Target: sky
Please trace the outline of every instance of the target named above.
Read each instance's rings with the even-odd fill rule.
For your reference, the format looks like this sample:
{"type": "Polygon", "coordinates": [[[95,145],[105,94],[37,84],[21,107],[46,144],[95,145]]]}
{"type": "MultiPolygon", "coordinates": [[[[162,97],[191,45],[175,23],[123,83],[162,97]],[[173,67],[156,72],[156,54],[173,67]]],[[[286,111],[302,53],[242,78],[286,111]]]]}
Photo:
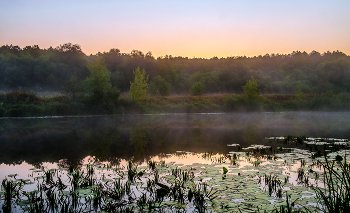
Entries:
{"type": "Polygon", "coordinates": [[[275,53],[286,54],[296,51],[304,51],[309,52],[315,50],[321,53],[338,50],[350,55],[350,0],[211,0],[163,0],[159,1],[145,0],[21,0],[0,0],[0,45],[13,44],[21,47],[37,45],[41,48],[55,47],[65,43],[79,44],[82,48],[83,52],[88,55],[100,52],[107,52],[112,48],[117,48],[124,53],[129,53],[135,49],[146,53],[150,51],[156,57],[166,55],[202,58],[240,56],[255,56],[275,53]]]}

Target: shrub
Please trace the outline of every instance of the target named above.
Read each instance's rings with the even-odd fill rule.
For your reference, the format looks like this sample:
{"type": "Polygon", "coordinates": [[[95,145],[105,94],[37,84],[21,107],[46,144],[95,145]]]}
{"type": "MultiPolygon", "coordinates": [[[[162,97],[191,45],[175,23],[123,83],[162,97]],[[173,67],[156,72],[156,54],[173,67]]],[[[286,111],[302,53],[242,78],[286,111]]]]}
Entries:
{"type": "Polygon", "coordinates": [[[146,96],[148,85],[147,81],[149,76],[147,75],[146,77],[146,72],[144,68],[141,72],[139,67],[137,67],[133,72],[133,73],[135,77],[134,82],[130,82],[130,97],[135,100],[138,101],[139,101],[145,98],[146,96]]]}
{"type": "Polygon", "coordinates": [[[350,98],[348,93],[346,92],[342,92],[344,93],[339,93],[336,98],[336,102],[338,103],[338,107],[342,109],[348,109],[349,107],[350,98]]]}
{"type": "Polygon", "coordinates": [[[70,114],[70,108],[67,104],[55,102],[53,103],[51,103],[45,106],[45,114],[48,115],[66,115],[70,114]]]}
{"type": "Polygon", "coordinates": [[[120,108],[121,107],[125,110],[122,112],[126,113],[130,113],[130,111],[137,112],[138,112],[142,111],[142,107],[141,107],[140,103],[133,99],[125,98],[121,98],[118,100],[118,104],[120,108]]]}
{"type": "Polygon", "coordinates": [[[228,110],[234,110],[246,105],[246,100],[243,96],[237,95],[238,96],[232,95],[230,95],[224,99],[224,107],[228,110]]]}
{"type": "Polygon", "coordinates": [[[311,102],[311,107],[314,109],[329,109],[334,104],[334,100],[333,96],[334,96],[332,91],[326,91],[326,92],[320,95],[313,98],[311,102]]]}
{"type": "Polygon", "coordinates": [[[45,108],[37,105],[33,105],[31,104],[29,105],[20,105],[14,108],[10,108],[10,109],[6,111],[5,115],[8,117],[22,117],[37,116],[41,116],[44,114],[45,108]]]}
{"type": "Polygon", "coordinates": [[[87,90],[90,94],[87,101],[94,105],[98,105],[100,104],[109,106],[115,104],[119,98],[120,92],[117,88],[112,87],[112,85],[110,81],[110,73],[104,65],[102,65],[102,60],[98,59],[93,63],[87,67],[90,71],[90,76],[87,77],[87,90]]]}
{"type": "Polygon", "coordinates": [[[5,95],[4,103],[11,104],[22,104],[20,103],[28,104],[32,104],[40,101],[39,100],[39,99],[34,93],[25,91],[11,91],[5,95]]]}
{"type": "Polygon", "coordinates": [[[258,88],[257,80],[253,77],[251,77],[251,78],[246,84],[243,88],[244,94],[248,100],[256,100],[260,94],[261,92],[258,88]]]}
{"type": "Polygon", "coordinates": [[[31,104],[29,105],[25,105],[25,108],[28,114],[28,116],[40,116],[44,115],[45,108],[41,106],[31,104]]]}
{"type": "Polygon", "coordinates": [[[85,105],[81,103],[76,102],[72,102],[68,104],[70,111],[71,114],[76,115],[84,114],[86,109],[85,110],[85,105]]]}
{"type": "Polygon", "coordinates": [[[226,109],[234,109],[234,108],[236,104],[236,100],[234,96],[235,95],[231,95],[227,97],[224,99],[224,105],[226,109]]]}
{"type": "Polygon", "coordinates": [[[4,117],[5,115],[6,109],[5,108],[0,106],[0,117],[4,117]]]}
{"type": "Polygon", "coordinates": [[[166,96],[170,94],[170,85],[165,79],[158,75],[153,78],[150,83],[149,86],[148,90],[151,95],[155,96],[159,95],[164,96],[166,96]]]}
{"type": "Polygon", "coordinates": [[[197,96],[205,94],[204,93],[204,86],[201,82],[197,82],[195,83],[191,86],[190,91],[193,96],[197,96]]]}

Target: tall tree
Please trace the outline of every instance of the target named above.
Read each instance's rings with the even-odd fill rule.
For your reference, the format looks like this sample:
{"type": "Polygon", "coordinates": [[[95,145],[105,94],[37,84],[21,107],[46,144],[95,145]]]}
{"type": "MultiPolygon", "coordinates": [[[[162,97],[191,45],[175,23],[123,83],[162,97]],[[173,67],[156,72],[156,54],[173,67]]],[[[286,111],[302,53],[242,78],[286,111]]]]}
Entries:
{"type": "Polygon", "coordinates": [[[146,77],[146,72],[144,68],[141,72],[139,67],[137,67],[133,72],[133,73],[135,77],[134,82],[130,82],[130,97],[135,100],[141,100],[145,98],[147,93],[148,83],[147,84],[148,78],[148,74],[146,77]]]}
{"type": "Polygon", "coordinates": [[[104,65],[102,65],[102,61],[98,58],[94,63],[88,66],[88,68],[90,71],[90,76],[87,77],[88,86],[87,90],[90,92],[91,96],[91,101],[95,103],[99,103],[103,104],[107,103],[114,102],[119,98],[119,91],[112,87],[112,85],[110,82],[110,73],[104,65]]]}
{"type": "Polygon", "coordinates": [[[253,100],[257,99],[261,92],[258,88],[259,84],[258,86],[257,80],[253,77],[251,77],[251,78],[246,84],[243,88],[244,94],[248,100],[253,100]]]}

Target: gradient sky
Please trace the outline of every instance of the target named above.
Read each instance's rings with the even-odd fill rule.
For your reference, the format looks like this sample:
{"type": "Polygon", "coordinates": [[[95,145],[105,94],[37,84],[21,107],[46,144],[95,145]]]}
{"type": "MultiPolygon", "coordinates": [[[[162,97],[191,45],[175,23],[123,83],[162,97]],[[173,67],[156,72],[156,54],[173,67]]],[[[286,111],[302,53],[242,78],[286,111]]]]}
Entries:
{"type": "Polygon", "coordinates": [[[210,1],[204,0],[149,1],[139,0],[58,0],[0,0],[0,45],[11,44],[22,47],[37,44],[41,48],[55,47],[61,44],[70,42],[81,45],[83,52],[87,54],[108,51],[112,48],[117,48],[127,53],[134,49],[138,49],[145,53],[150,51],[157,57],[166,54],[176,56],[210,58],[214,56],[220,57],[235,56],[248,56],[263,55],[267,53],[290,53],[295,50],[310,52],[314,50],[321,52],[338,50],[350,55],[350,0],[229,0],[225,1],[215,0],[210,1]]]}

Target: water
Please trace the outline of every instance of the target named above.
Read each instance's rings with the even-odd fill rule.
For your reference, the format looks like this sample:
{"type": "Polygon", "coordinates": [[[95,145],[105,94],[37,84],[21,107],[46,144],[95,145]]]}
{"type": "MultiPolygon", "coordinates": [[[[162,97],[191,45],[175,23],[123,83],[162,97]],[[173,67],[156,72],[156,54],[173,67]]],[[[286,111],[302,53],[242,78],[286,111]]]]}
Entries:
{"type": "MultiPolygon", "coordinates": [[[[264,138],[292,135],[319,138],[331,138],[350,139],[350,114],[345,112],[288,112],[284,113],[243,113],[221,114],[176,114],[107,116],[26,118],[18,119],[5,118],[0,120],[0,181],[12,174],[17,174],[16,179],[33,179],[33,168],[41,168],[47,169],[75,167],[83,168],[86,163],[94,164],[120,166],[126,168],[128,161],[133,161],[142,168],[146,168],[148,160],[163,161],[170,169],[176,166],[185,170],[193,167],[197,169],[195,173],[197,178],[221,186],[216,190],[220,191],[224,183],[219,183],[222,173],[222,165],[229,169],[227,176],[231,181],[241,178],[251,178],[248,182],[253,190],[259,190],[252,186],[257,180],[258,176],[263,174],[278,173],[280,177],[291,176],[290,183],[285,189],[291,190],[297,183],[297,170],[301,165],[300,158],[291,159],[284,165],[284,159],[273,161],[266,159],[257,159],[252,156],[248,158],[243,154],[237,159],[237,165],[233,165],[226,158],[226,164],[218,160],[230,153],[241,151],[238,146],[227,146],[233,144],[239,144],[243,149],[256,144],[268,146],[277,151],[278,147],[291,148],[298,154],[298,150],[310,150],[309,144],[283,143],[277,140],[268,140],[264,138]],[[204,170],[214,175],[211,177],[201,174],[204,170]],[[203,153],[213,153],[210,157],[203,157],[203,153]],[[255,161],[260,165],[257,167],[252,166],[255,161]],[[219,174],[221,175],[217,181],[214,177],[219,174]],[[281,172],[276,172],[279,168],[281,172]]],[[[219,192],[222,205],[227,201],[237,204],[241,203],[244,195],[239,193],[236,197],[228,197],[223,193],[219,192]]],[[[36,184],[26,186],[27,191],[35,190],[36,184]]],[[[318,150],[323,152],[330,147],[319,146],[318,150]]],[[[268,201],[275,204],[282,201],[275,202],[273,197],[268,201]]],[[[291,157],[280,154],[279,158],[286,158],[291,157]]],[[[249,203],[249,198],[242,203],[249,203]]],[[[301,196],[308,197],[307,192],[301,196]]],[[[185,211],[193,210],[193,206],[185,211]]],[[[264,192],[264,186],[259,187],[264,192]]],[[[165,170],[161,175],[166,176],[165,170]]]]}

